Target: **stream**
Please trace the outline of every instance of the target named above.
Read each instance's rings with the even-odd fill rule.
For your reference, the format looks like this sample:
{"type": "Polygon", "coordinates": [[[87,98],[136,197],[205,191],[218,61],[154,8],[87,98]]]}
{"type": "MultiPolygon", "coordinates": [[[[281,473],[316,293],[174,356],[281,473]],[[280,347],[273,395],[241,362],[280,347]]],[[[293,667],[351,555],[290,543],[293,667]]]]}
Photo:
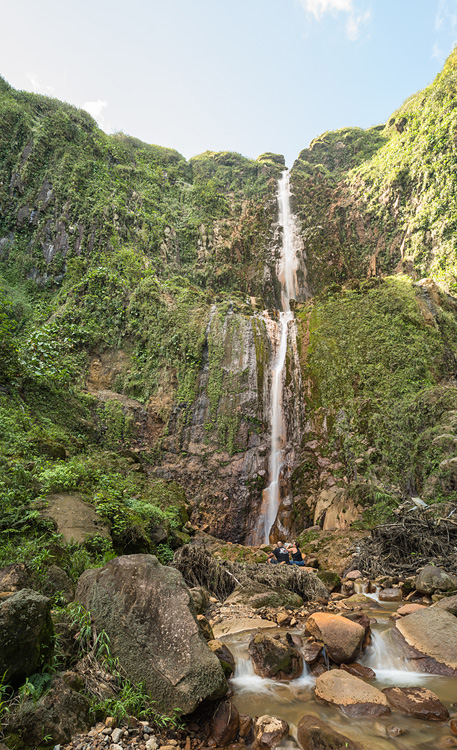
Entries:
{"type": "MultiPolygon", "coordinates": [[[[354,718],[345,716],[339,709],[317,702],[314,697],[315,678],[310,675],[306,663],[302,675],[296,680],[285,682],[262,678],[255,674],[248,652],[248,645],[254,632],[250,631],[221,637],[232,652],[236,661],[236,668],[231,684],[234,694],[232,698],[240,713],[254,716],[269,715],[279,717],[290,724],[290,737],[279,746],[290,750],[296,746],[296,731],[299,720],[304,714],[311,714],[325,721],[340,733],[355,741],[359,742],[368,750],[427,748],[431,750],[438,748],[440,741],[451,734],[447,722],[429,721],[412,718],[393,711],[385,717],[354,718]]],[[[388,618],[402,603],[380,603],[381,609],[373,610],[370,614],[377,620],[372,626],[372,642],[357,661],[375,670],[376,678],[369,683],[380,689],[392,686],[416,686],[425,687],[434,692],[446,706],[451,714],[456,711],[457,691],[455,678],[415,672],[408,663],[399,653],[399,649],[390,634],[394,621],[388,618]]],[[[274,628],[265,632],[271,635],[278,633],[286,634],[287,629],[274,628]]],[[[292,631],[305,638],[303,632],[297,628],[292,631]]]]}

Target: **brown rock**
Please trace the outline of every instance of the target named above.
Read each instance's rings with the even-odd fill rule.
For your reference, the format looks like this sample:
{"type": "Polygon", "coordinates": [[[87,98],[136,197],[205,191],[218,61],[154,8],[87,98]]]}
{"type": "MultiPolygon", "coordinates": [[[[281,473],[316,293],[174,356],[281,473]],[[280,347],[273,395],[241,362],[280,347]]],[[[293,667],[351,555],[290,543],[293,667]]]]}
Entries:
{"type": "Polygon", "coordinates": [[[363,577],[362,574],[359,570],[354,570],[349,572],[348,572],[345,577],[348,581],[349,580],[353,581],[363,577]]]}
{"type": "Polygon", "coordinates": [[[304,659],[308,664],[315,662],[318,658],[321,652],[323,646],[322,642],[312,640],[308,640],[302,648],[301,652],[304,659]]]}
{"type": "Polygon", "coordinates": [[[405,616],[411,614],[416,611],[423,609],[425,609],[425,606],[420,604],[414,603],[409,603],[402,606],[397,610],[397,614],[403,616],[405,616]]]}
{"type": "Polygon", "coordinates": [[[239,719],[239,737],[247,744],[251,744],[254,738],[254,723],[252,717],[247,715],[240,714],[239,719]]]}
{"type": "Polygon", "coordinates": [[[218,706],[213,715],[210,732],[211,736],[220,747],[224,747],[234,742],[238,735],[239,729],[239,713],[235,705],[229,701],[223,701],[218,706]]]}
{"type": "Polygon", "coordinates": [[[369,597],[364,594],[354,594],[344,600],[343,604],[347,606],[352,606],[367,609],[367,608],[374,609],[380,609],[379,603],[375,600],[369,597]]]}
{"type": "Polygon", "coordinates": [[[417,661],[417,671],[454,676],[457,676],[457,618],[446,611],[437,607],[431,607],[414,612],[396,621],[392,633],[404,644],[407,658],[417,661]]]}
{"type": "Polygon", "coordinates": [[[251,640],[249,644],[249,652],[253,659],[255,670],[261,676],[274,679],[289,680],[297,678],[301,673],[303,669],[303,660],[298,650],[285,644],[278,640],[264,633],[257,633],[251,640]]]}
{"type": "Polygon", "coordinates": [[[83,500],[81,496],[71,493],[57,493],[45,497],[43,509],[41,515],[52,520],[56,527],[58,533],[62,534],[65,542],[73,542],[83,543],[89,538],[96,536],[101,536],[105,538],[110,538],[110,528],[95,511],[93,506],[83,500]]]}
{"type": "Polygon", "coordinates": [[[381,590],[378,597],[379,601],[390,602],[402,601],[402,592],[400,588],[386,588],[381,590]]]}
{"type": "Polygon", "coordinates": [[[342,664],[340,668],[353,675],[362,679],[369,680],[375,679],[376,675],[374,671],[370,668],[356,662],[351,664],[342,664]]]}
{"type": "Polygon", "coordinates": [[[435,604],[431,606],[444,610],[457,617],[457,595],[446,597],[441,599],[435,604]]]}
{"type": "Polygon", "coordinates": [[[230,676],[235,670],[235,660],[233,654],[225,644],[218,640],[213,639],[208,641],[208,646],[211,650],[218,658],[221,663],[223,669],[226,676],[230,676]]]}
{"type": "Polygon", "coordinates": [[[206,641],[214,640],[214,634],[212,629],[206,617],[202,614],[197,615],[197,621],[199,625],[201,631],[206,641]]]}
{"type": "Polygon", "coordinates": [[[457,735],[457,721],[456,719],[452,719],[450,722],[450,726],[451,732],[455,735],[457,735]]]}
{"type": "Polygon", "coordinates": [[[394,687],[382,689],[389,703],[392,708],[407,715],[422,719],[440,721],[446,721],[449,717],[448,710],[434,693],[426,688],[418,687],[394,687]]]}
{"type": "Polygon", "coordinates": [[[31,574],[26,565],[22,563],[14,563],[0,569],[0,592],[15,592],[25,588],[31,588],[31,574]]]}
{"type": "Polygon", "coordinates": [[[263,715],[256,720],[255,725],[255,747],[260,750],[264,750],[276,747],[281,742],[282,738],[288,734],[289,730],[289,725],[284,720],[267,715],[263,715]]]}
{"type": "Polygon", "coordinates": [[[340,669],[327,671],[316,679],[315,697],[326,703],[337,706],[346,714],[354,717],[365,716],[379,716],[391,713],[386,696],[380,691],[358,678],[340,669]]]}
{"type": "Polygon", "coordinates": [[[303,750],[364,750],[363,746],[338,733],[325,722],[311,715],[305,715],[300,719],[297,729],[297,739],[300,746],[303,750]]]}
{"type": "Polygon", "coordinates": [[[310,616],[306,623],[305,633],[312,636],[323,643],[330,658],[338,664],[345,663],[350,663],[354,661],[360,650],[365,636],[365,629],[359,624],[340,616],[321,612],[317,612],[310,616]]]}

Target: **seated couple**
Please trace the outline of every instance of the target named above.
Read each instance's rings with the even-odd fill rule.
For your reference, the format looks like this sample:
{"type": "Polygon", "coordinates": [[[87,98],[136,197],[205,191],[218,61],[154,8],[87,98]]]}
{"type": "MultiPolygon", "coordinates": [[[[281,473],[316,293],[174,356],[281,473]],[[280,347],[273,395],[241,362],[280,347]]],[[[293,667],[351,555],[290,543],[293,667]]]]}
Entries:
{"type": "Polygon", "coordinates": [[[292,564],[304,567],[305,565],[302,554],[296,542],[288,543],[283,543],[282,541],[278,541],[275,549],[271,552],[269,554],[267,558],[267,563],[272,564],[292,564]]]}

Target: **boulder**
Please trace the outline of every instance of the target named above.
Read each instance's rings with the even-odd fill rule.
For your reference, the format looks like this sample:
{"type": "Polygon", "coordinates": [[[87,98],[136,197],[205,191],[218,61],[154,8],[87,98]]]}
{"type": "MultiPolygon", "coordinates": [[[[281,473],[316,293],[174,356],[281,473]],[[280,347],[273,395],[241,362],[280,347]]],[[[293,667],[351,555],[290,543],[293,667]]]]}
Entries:
{"type": "Polygon", "coordinates": [[[315,640],[308,639],[301,650],[301,653],[304,659],[308,664],[313,663],[317,660],[321,653],[323,647],[323,643],[315,640]]]}
{"type": "Polygon", "coordinates": [[[15,592],[25,588],[32,588],[32,576],[26,565],[22,563],[14,563],[0,569],[0,592],[15,592]]]}
{"type": "Polygon", "coordinates": [[[421,605],[416,603],[409,603],[402,606],[397,610],[397,614],[403,616],[409,615],[416,611],[418,611],[422,609],[426,609],[425,605],[421,605]]]}
{"type": "Polygon", "coordinates": [[[200,586],[189,589],[195,609],[197,614],[203,614],[208,607],[209,607],[211,594],[206,587],[200,586]]]}
{"type": "Polygon", "coordinates": [[[407,658],[413,660],[417,665],[415,671],[446,675],[457,676],[457,618],[445,610],[437,607],[430,607],[412,613],[397,620],[392,632],[402,644],[407,658]]]}
{"type": "Polygon", "coordinates": [[[220,662],[226,676],[229,677],[235,670],[235,660],[233,654],[225,644],[218,640],[213,639],[208,641],[208,645],[212,652],[216,655],[220,662]]]}
{"type": "Polygon", "coordinates": [[[363,746],[358,743],[353,741],[337,732],[325,722],[311,715],[305,715],[300,720],[297,727],[297,739],[302,750],[365,750],[363,746]]]}
{"type": "Polygon", "coordinates": [[[438,602],[432,606],[444,610],[457,617],[457,595],[449,596],[439,600],[438,602]]]}
{"type": "Polygon", "coordinates": [[[222,636],[257,629],[271,629],[276,627],[276,623],[269,620],[258,618],[241,617],[230,620],[224,620],[214,625],[213,629],[214,637],[217,639],[222,636]]]}
{"type": "Polygon", "coordinates": [[[358,570],[352,570],[345,575],[345,579],[348,580],[353,581],[359,579],[363,577],[361,572],[358,570]]]}
{"type": "Polygon", "coordinates": [[[54,565],[51,565],[46,572],[46,578],[43,587],[43,593],[51,597],[59,595],[65,604],[70,603],[74,598],[75,588],[72,581],[64,570],[58,566],[54,565]]]}
{"type": "Polygon", "coordinates": [[[339,590],[341,586],[341,579],[337,573],[333,571],[327,571],[321,570],[317,572],[317,576],[324,584],[328,590],[328,591],[333,592],[339,590]]]}
{"type": "Polygon", "coordinates": [[[239,719],[239,736],[241,740],[243,740],[246,745],[252,744],[254,737],[254,724],[253,720],[251,716],[247,715],[240,714],[239,719]]]}
{"type": "Polygon", "coordinates": [[[351,664],[342,664],[340,668],[355,676],[365,680],[370,680],[375,679],[376,676],[375,671],[368,667],[355,662],[351,664]]]}
{"type": "Polygon", "coordinates": [[[376,600],[369,597],[364,594],[354,594],[346,599],[341,603],[347,607],[352,606],[375,609],[379,609],[380,607],[379,603],[376,600]]]}
{"type": "Polygon", "coordinates": [[[106,631],[110,639],[112,656],[117,658],[127,677],[134,683],[143,682],[151,697],[167,710],[178,708],[185,714],[192,712],[202,700],[220,697],[225,694],[227,686],[223,670],[218,659],[207,646],[196,620],[190,594],[181,574],[175,569],[162,566],[154,556],[140,554],[115,558],[99,569],[86,571],[79,580],[75,596],[91,613],[97,629],[106,631]]]}
{"type": "Polygon", "coordinates": [[[303,601],[300,596],[282,587],[272,588],[260,583],[254,582],[251,584],[237,587],[224,602],[225,605],[230,605],[241,604],[255,609],[263,607],[278,607],[285,606],[297,608],[303,606],[303,601]]]}
{"type": "Polygon", "coordinates": [[[426,720],[445,721],[449,718],[449,713],[446,707],[432,691],[422,687],[392,687],[386,688],[382,691],[386,696],[391,708],[407,715],[426,720]]]}
{"type": "Polygon", "coordinates": [[[225,747],[233,743],[237,737],[239,732],[239,713],[235,705],[229,701],[224,701],[219,704],[214,713],[212,718],[210,732],[213,739],[219,747],[225,747]]]}
{"type": "Polygon", "coordinates": [[[8,725],[6,731],[7,739],[9,734],[14,735],[16,744],[19,736],[22,745],[29,747],[37,747],[42,745],[44,736],[48,738],[44,744],[55,744],[68,743],[76,733],[86,731],[91,725],[89,710],[90,710],[90,701],[84,696],[70,688],[63,679],[55,677],[50,688],[38,701],[28,700],[21,704],[12,717],[8,719],[8,725]]]}
{"type": "Polygon", "coordinates": [[[337,706],[347,715],[356,717],[367,716],[379,716],[391,713],[386,696],[380,691],[371,685],[341,669],[336,669],[327,672],[317,677],[315,691],[316,698],[329,704],[337,706]]]}
{"type": "Polygon", "coordinates": [[[214,636],[212,628],[206,617],[203,615],[197,615],[197,621],[204,637],[206,641],[214,640],[214,636]]]}
{"type": "Polygon", "coordinates": [[[417,577],[415,583],[415,588],[420,594],[430,595],[436,592],[444,592],[457,590],[457,577],[449,574],[442,570],[442,569],[432,565],[427,565],[422,570],[417,577]]]}
{"type": "Polygon", "coordinates": [[[386,588],[381,590],[378,596],[379,601],[388,602],[394,602],[402,600],[402,590],[399,588],[386,588]]]}
{"type": "Polygon", "coordinates": [[[30,589],[24,589],[11,595],[0,604],[0,673],[4,678],[5,683],[19,684],[28,676],[37,671],[39,665],[51,655],[53,646],[53,627],[51,617],[51,603],[50,599],[30,589]]]}
{"type": "Polygon", "coordinates": [[[89,538],[96,536],[101,536],[105,538],[110,538],[110,528],[95,511],[93,505],[86,502],[78,494],[70,493],[57,493],[44,497],[44,506],[41,511],[41,516],[52,520],[58,533],[62,535],[65,541],[82,543],[89,538]]]}
{"type": "Polygon", "coordinates": [[[336,615],[318,612],[311,615],[306,622],[305,634],[313,636],[317,640],[323,643],[330,658],[338,664],[353,662],[360,651],[365,635],[365,628],[361,625],[346,618],[336,615]]]}
{"type": "Polygon", "coordinates": [[[269,750],[277,746],[281,741],[289,732],[289,726],[287,722],[279,718],[267,715],[263,715],[256,720],[254,727],[255,738],[253,746],[259,750],[269,750]]]}
{"type": "Polygon", "coordinates": [[[303,667],[303,660],[298,650],[264,633],[258,633],[251,640],[249,644],[249,652],[254,663],[255,671],[260,675],[267,678],[286,680],[290,680],[296,678],[302,673],[303,667]]]}

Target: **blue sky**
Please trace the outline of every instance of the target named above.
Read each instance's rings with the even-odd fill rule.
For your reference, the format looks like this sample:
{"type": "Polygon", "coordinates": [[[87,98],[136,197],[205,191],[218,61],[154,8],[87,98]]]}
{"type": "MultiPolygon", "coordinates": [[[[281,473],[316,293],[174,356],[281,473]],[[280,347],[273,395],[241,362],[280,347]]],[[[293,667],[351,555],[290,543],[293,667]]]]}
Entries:
{"type": "Polygon", "coordinates": [[[289,167],[302,148],[323,131],[348,126],[368,127],[385,121],[403,100],[432,81],[457,40],[457,0],[128,0],[79,0],[71,3],[60,0],[4,0],[0,33],[0,72],[14,87],[51,95],[87,109],[107,132],[120,130],[150,142],[175,148],[188,157],[206,150],[235,150],[253,158],[266,150],[285,154],[289,167]]]}

